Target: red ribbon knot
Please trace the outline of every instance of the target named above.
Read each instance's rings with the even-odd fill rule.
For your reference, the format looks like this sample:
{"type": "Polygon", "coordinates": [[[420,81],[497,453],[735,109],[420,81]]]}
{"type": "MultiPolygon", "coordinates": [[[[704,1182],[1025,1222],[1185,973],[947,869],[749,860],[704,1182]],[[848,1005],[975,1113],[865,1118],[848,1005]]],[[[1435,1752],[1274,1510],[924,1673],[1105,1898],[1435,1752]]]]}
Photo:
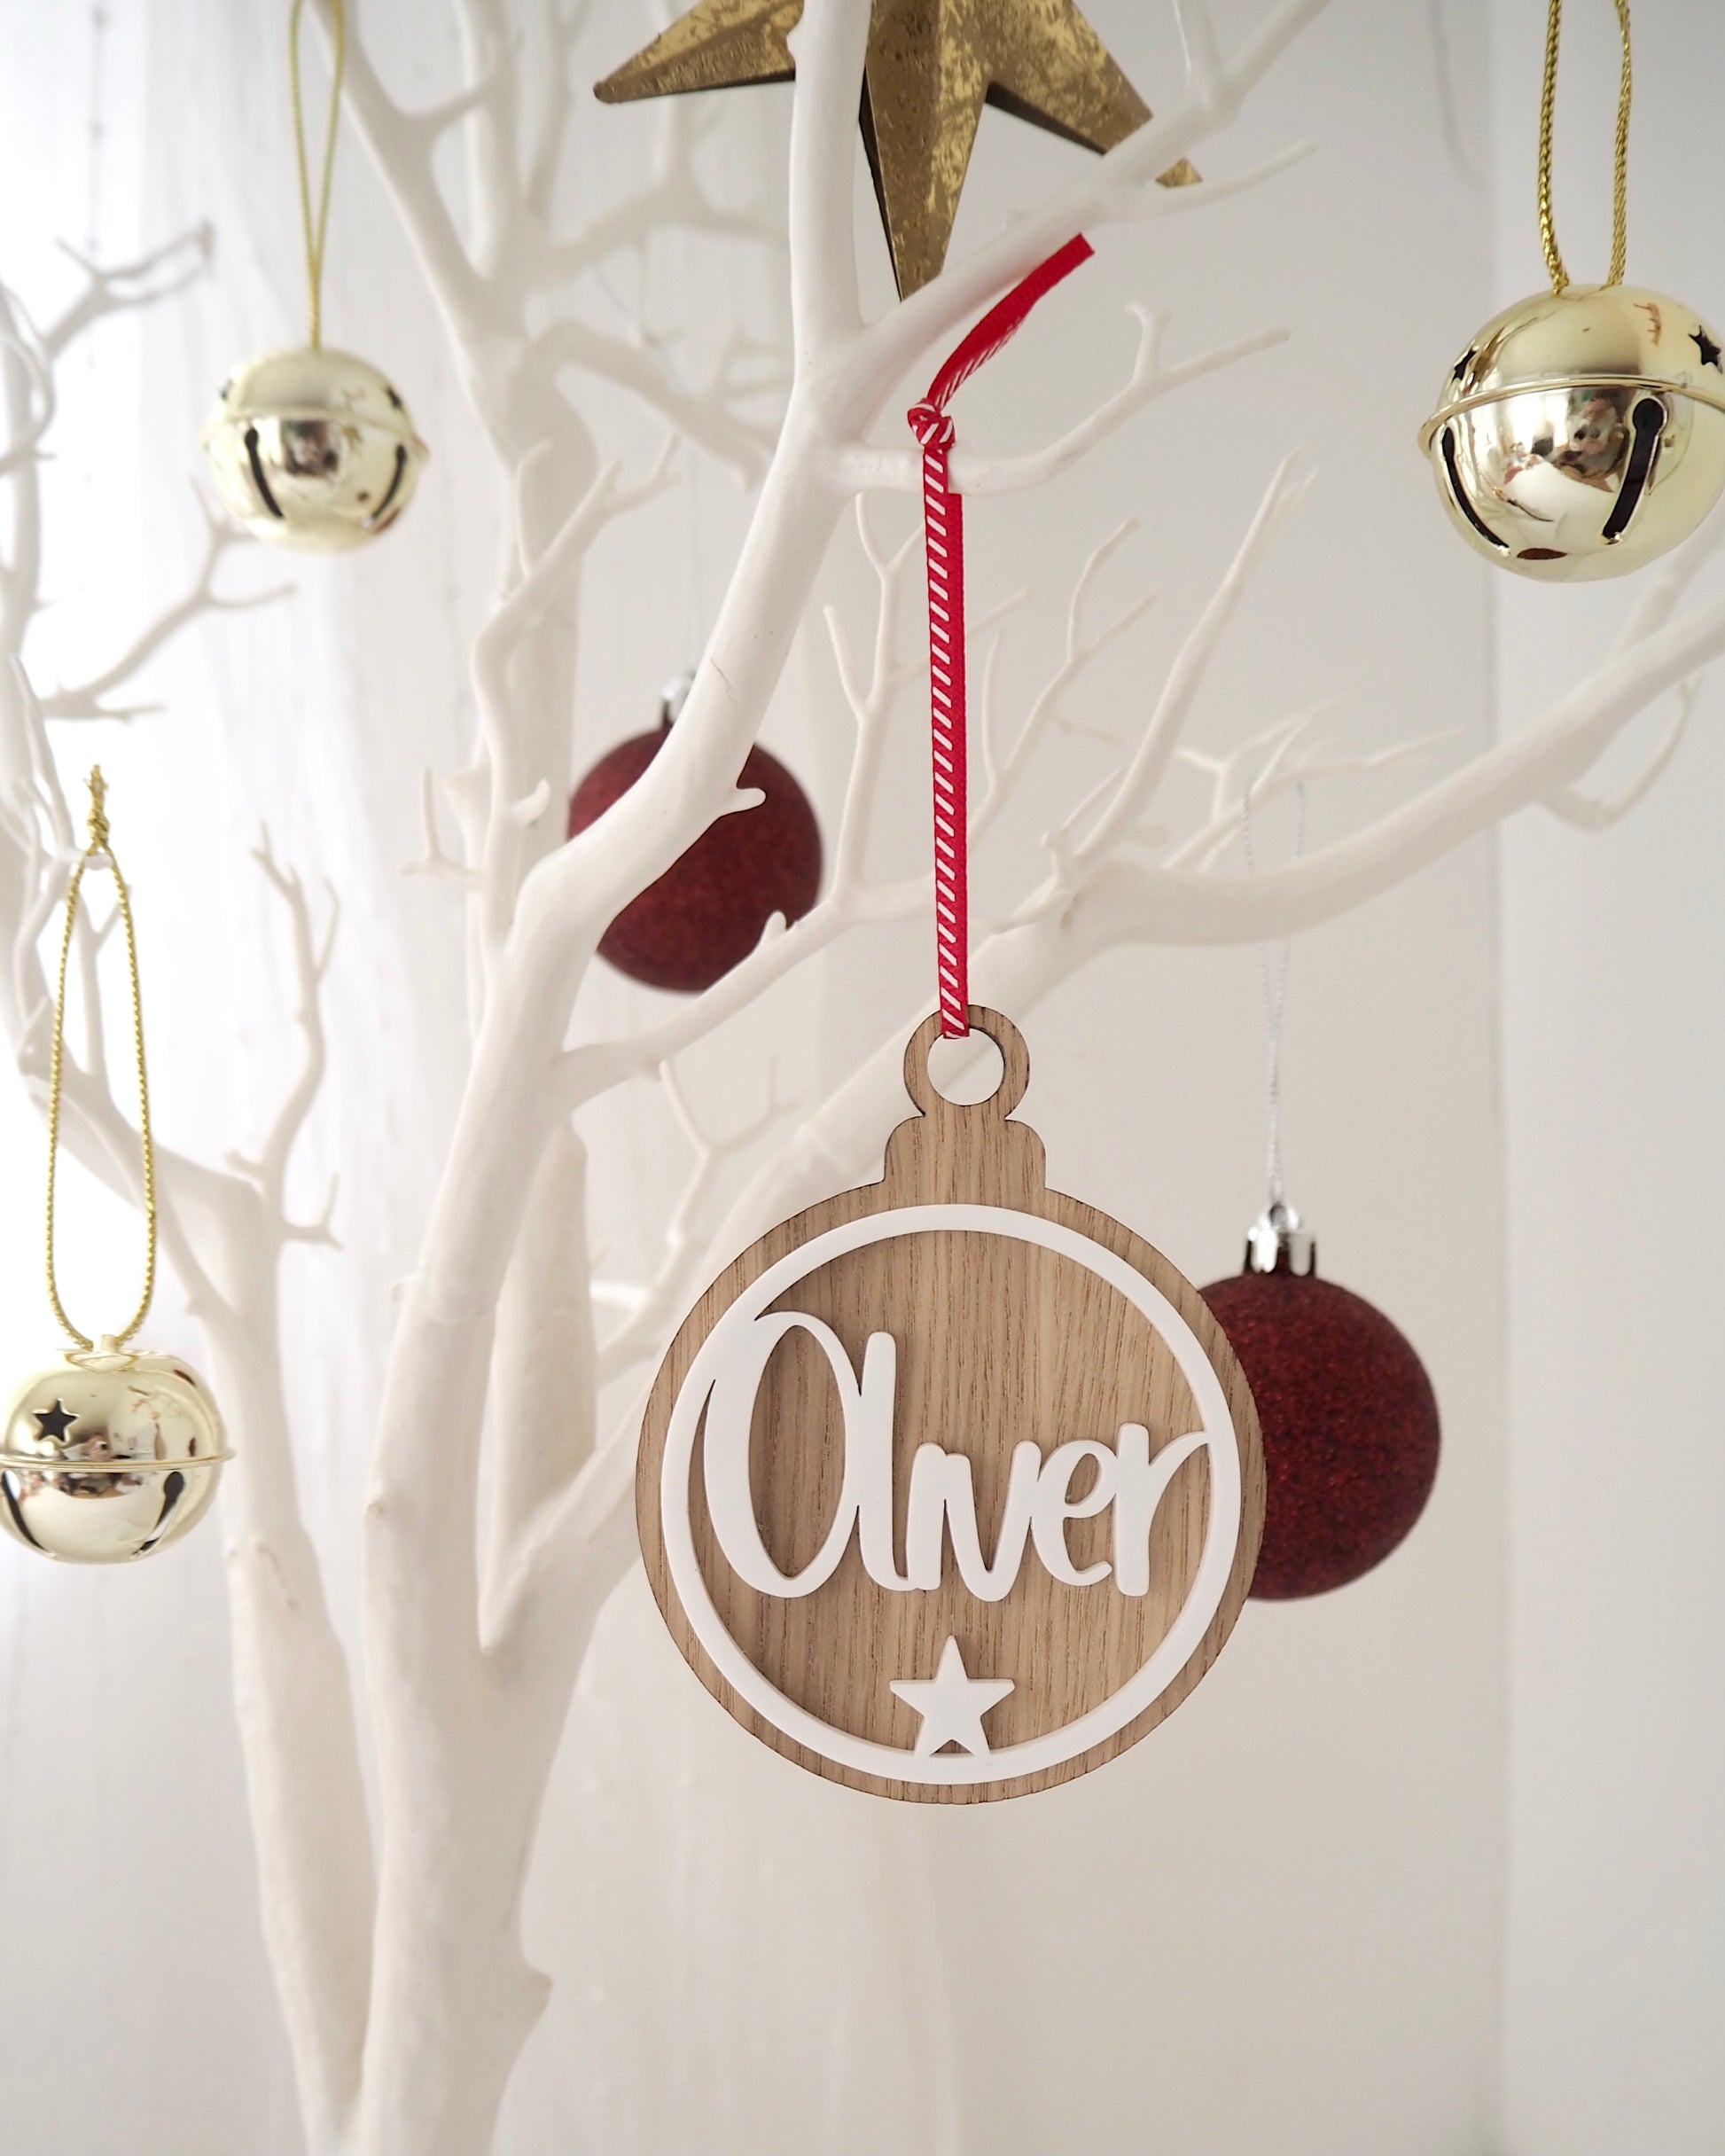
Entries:
{"type": "Polygon", "coordinates": [[[955,439],[956,428],[951,416],[934,404],[925,402],[912,406],[907,415],[908,422],[925,449],[949,449],[955,439]]]}

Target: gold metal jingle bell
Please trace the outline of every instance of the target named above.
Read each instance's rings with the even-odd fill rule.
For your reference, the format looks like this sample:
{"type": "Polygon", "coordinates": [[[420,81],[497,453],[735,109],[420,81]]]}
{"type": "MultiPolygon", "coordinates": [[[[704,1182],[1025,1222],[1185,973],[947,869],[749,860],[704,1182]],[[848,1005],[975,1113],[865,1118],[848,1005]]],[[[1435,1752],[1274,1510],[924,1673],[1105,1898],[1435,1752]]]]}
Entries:
{"type": "Polygon", "coordinates": [[[1654,291],[1610,285],[1542,292],[1508,309],[1487,324],[1449,371],[1436,410],[1419,434],[1452,521],[1478,552],[1520,574],[1549,582],[1577,582],[1629,573],[1691,535],[1725,489],[1725,380],[1720,342],[1693,310],[1654,291]]]}
{"type": "Polygon", "coordinates": [[[27,1379],[14,1396],[0,1435],[0,1520],[20,1542],[50,1558],[77,1563],[121,1563],[145,1556],[185,1535],[210,1507],[228,1451],[221,1417],[206,1386],[182,1358],[118,1347],[110,1336],[88,1351],[74,1349],[27,1379]]]}
{"type": "Polygon", "coordinates": [[[356,355],[316,345],[259,354],[239,363],[224,384],[200,439],[222,501],[251,535],[306,551],[333,552],[353,549],[389,527],[405,509],[429,451],[416,432],[404,402],[381,371],[356,355]]]}

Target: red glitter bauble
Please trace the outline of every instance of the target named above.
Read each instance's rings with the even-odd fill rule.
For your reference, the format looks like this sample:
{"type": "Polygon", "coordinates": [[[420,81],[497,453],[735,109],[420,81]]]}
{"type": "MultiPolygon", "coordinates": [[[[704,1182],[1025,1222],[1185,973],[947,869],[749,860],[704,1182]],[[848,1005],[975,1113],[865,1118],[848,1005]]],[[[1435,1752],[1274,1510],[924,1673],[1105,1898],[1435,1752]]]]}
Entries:
{"type": "MultiPolygon", "coordinates": [[[[777,911],[792,923],[809,910],[818,893],[822,865],[822,840],[812,808],[794,777],[769,753],[755,746],[744,763],[737,784],[766,795],[758,806],[719,817],[662,877],[641,893],[611,924],[598,947],[602,956],[632,979],[655,988],[694,993],[712,986],[754,949],[769,918],[777,911]]],[[[636,781],[669,736],[668,721],[653,731],[628,738],[605,754],[578,785],[569,803],[568,832],[572,838],[591,824],[636,781]]]]}
{"type": "Polygon", "coordinates": [[[1266,1524],[1252,1596],[1280,1599],[1314,1595],[1349,1583],[1376,1566],[1399,1545],[1418,1519],[1434,1482],[1440,1450],[1440,1424],[1432,1387],[1413,1348],[1393,1324],[1362,1298],[1313,1275],[1247,1270],[1202,1289],[1243,1368],[1260,1415],[1267,1472],[1266,1524]]]}

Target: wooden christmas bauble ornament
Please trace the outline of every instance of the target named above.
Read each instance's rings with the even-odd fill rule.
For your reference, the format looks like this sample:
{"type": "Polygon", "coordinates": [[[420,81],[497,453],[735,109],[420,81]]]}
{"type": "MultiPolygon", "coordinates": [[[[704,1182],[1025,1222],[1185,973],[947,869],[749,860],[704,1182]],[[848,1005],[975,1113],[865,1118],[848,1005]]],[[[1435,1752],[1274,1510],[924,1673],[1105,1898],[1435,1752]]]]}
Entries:
{"type": "Polygon", "coordinates": [[[1519,574],[1553,582],[1620,575],[1653,559],[1690,535],[1725,489],[1725,381],[1720,342],[1693,310],[1660,293],[1616,284],[1542,292],[1506,309],[1486,324],[1449,371],[1435,412],[1420,434],[1452,522],[1479,553],[1519,574]]]}
{"type": "Polygon", "coordinates": [[[1323,1593],[1356,1580],[1382,1562],[1408,1535],[1423,1512],[1435,1480],[1440,1453],[1440,1415],[1430,1379],[1412,1346],[1392,1323],[1364,1299],[1316,1276],[1315,1246],[1285,1207],[1254,1228],[1244,1271],[1202,1290],[1245,1371],[1259,1415],[1268,1483],[1263,1537],[1251,1593],[1261,1599],[1294,1598],[1323,1593]]]}
{"type": "Polygon", "coordinates": [[[379,370],[354,355],[320,346],[266,352],[242,362],[223,385],[200,439],[223,504],[249,534],[273,543],[316,553],[351,550],[390,527],[406,507],[428,453],[400,395],[379,370]]]}
{"type": "Polygon", "coordinates": [[[0,1519],[19,1542],[48,1557],[77,1563],[121,1563],[147,1555],[182,1537],[208,1510],[227,1457],[222,1419],[207,1388],[181,1358],[117,1347],[106,1339],[89,1351],[72,1351],[27,1380],[12,1399],[0,1442],[0,1519]]]}
{"type": "Polygon", "coordinates": [[[1228,1639],[1253,1574],[1263,1508],[1262,1463],[1252,1397],[1222,1331],[1194,1287],[1131,1229],[1046,1186],[1042,1141],[1011,1114],[1028,1079],[1023,1040],[1000,1014],[972,1006],[969,1021],[1001,1048],[1004,1081],[990,1100],[959,1106],[935,1090],[926,1067],[941,1020],[922,1026],[907,1047],[904,1077],[917,1113],[891,1134],[881,1182],[840,1193],[773,1229],[705,1293],[667,1351],[646,1408],[637,1473],[637,1513],[647,1573],[673,1638],[708,1690],[759,1739],[816,1775],[901,1799],[972,1803],[1069,1780],[1125,1750],[1186,1699],[1228,1639]]]}
{"type": "MultiPolygon", "coordinates": [[[[758,746],[751,748],[737,782],[740,788],[758,788],[766,798],[755,807],[720,816],[663,876],[640,894],[610,925],[597,949],[605,959],[630,978],[654,988],[692,994],[710,987],[753,951],[775,912],[792,923],[810,910],[818,895],[822,869],[822,839],[813,810],[799,782],[777,759],[758,746]]],[[[608,752],[581,781],[571,799],[567,831],[572,838],[592,823],[639,778],[669,736],[673,702],[667,699],[666,715],[656,730],[628,738],[608,752]]]]}

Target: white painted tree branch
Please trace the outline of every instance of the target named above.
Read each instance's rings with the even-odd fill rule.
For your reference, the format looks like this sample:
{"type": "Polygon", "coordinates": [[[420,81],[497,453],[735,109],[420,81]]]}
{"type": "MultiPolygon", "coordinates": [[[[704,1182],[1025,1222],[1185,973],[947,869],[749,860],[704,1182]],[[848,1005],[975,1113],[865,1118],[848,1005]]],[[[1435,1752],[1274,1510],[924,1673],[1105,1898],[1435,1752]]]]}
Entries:
{"type": "Polygon", "coordinates": [[[1139,747],[1131,759],[1111,803],[1074,850],[1074,867],[1081,872],[1135,827],[1165,778],[1211,661],[1278,526],[1302,499],[1312,480],[1295,478],[1292,457],[1278,469],[1234,560],[1212,600],[1181,648],[1139,747]]]}
{"type": "MultiPolygon", "coordinates": [[[[517,555],[522,564],[517,582],[482,629],[474,645],[473,676],[489,773],[489,808],[478,869],[479,933],[488,978],[500,963],[527,861],[529,827],[545,808],[528,763],[528,732],[516,712],[515,673],[526,640],[566,592],[595,539],[608,524],[654,496],[666,484],[675,442],[669,440],[652,471],[636,488],[621,486],[616,465],[605,466],[558,532],[538,553],[530,556],[526,515],[518,513],[517,555]],[[536,803],[530,816],[522,815],[524,806],[536,803]]],[[[539,459],[524,460],[524,480],[539,459]]]]}
{"type": "Polygon", "coordinates": [[[1670,763],[1686,731],[1699,690],[1699,680],[1692,677],[1678,685],[1678,710],[1659,744],[1636,779],[1612,797],[1596,796],[1572,784],[1558,784],[1541,797],[1541,805],[1573,827],[1591,833],[1612,828],[1645,799],[1670,763]]]}
{"type": "Polygon", "coordinates": [[[772,917],[755,950],[713,986],[655,1026],[627,1039],[582,1044],[565,1053],[558,1066],[560,1099],[571,1109],[636,1074],[667,1066],[683,1049],[708,1035],[861,919],[886,919],[909,910],[925,895],[925,879],[892,885],[870,884],[865,874],[867,848],[878,794],[885,745],[896,697],[924,668],[900,663],[897,653],[906,578],[917,545],[914,536],[888,556],[878,548],[861,496],[855,511],[859,539],[878,584],[876,621],[869,680],[862,683],[837,615],[829,609],[827,620],[839,683],[857,730],[828,890],[809,913],[788,928],[780,916],[772,917]]]}
{"type": "Polygon", "coordinates": [[[103,268],[63,242],[61,250],[79,267],[86,278],[83,291],[41,336],[41,349],[51,368],[78,337],[106,316],[155,305],[183,292],[207,270],[214,250],[214,229],[207,221],[128,263],[103,268]]]}
{"type": "Polygon", "coordinates": [[[778,1094],[776,1069],[769,1070],[767,1102],[760,1115],[722,1140],[709,1138],[701,1129],[669,1063],[660,1070],[661,1083],[675,1120],[692,1154],[691,1169],[663,1232],[661,1260],[652,1278],[638,1295],[628,1320],[604,1343],[596,1365],[600,1384],[610,1383],[648,1355],[657,1354],[683,1308],[704,1284],[693,1277],[693,1269],[706,1252],[706,1232],[699,1223],[729,1163],[742,1155],[778,1121],[784,1105],[778,1094]]]}
{"type": "Polygon", "coordinates": [[[50,719],[109,719],[138,716],[160,706],[139,704],[116,707],[106,701],[163,648],[203,615],[218,611],[240,611],[267,605],[291,595],[293,587],[285,583],[230,596],[216,592],[215,581],[221,564],[230,552],[248,543],[238,528],[212,511],[201,492],[196,495],[206,525],[205,553],[198,574],[183,597],[160,612],[108,666],[86,681],[51,691],[42,699],[42,713],[50,719]]]}
{"type": "MultiPolygon", "coordinates": [[[[549,184],[543,176],[543,150],[527,186],[527,199],[539,223],[539,244],[524,265],[525,273],[541,288],[563,288],[621,252],[641,249],[646,235],[673,230],[757,241],[777,248],[784,244],[784,230],[777,220],[754,208],[732,208],[716,200],[701,184],[692,152],[704,130],[722,119],[722,107],[699,100],[676,98],[660,101],[653,165],[646,184],[610,209],[590,218],[579,231],[562,239],[551,240],[546,229],[550,210],[549,184]]],[[[565,121],[576,101],[573,97],[552,109],[565,121]]]]}
{"type": "MultiPolygon", "coordinates": [[[[327,1050],[322,1015],[321,991],[332,956],[341,909],[333,887],[325,882],[326,921],[321,935],[314,930],[308,902],[299,873],[277,863],[266,826],[253,857],[287,907],[292,930],[293,963],[299,998],[294,1019],[303,1040],[301,1068],[282,1103],[257,1160],[230,1155],[230,1164],[254,1183],[271,1217],[289,1233],[285,1195],[286,1174],[293,1150],[322,1085],[327,1066],[327,1050]]],[[[327,1232],[328,1215],[319,1226],[327,1232]]]]}
{"type": "Polygon", "coordinates": [[[422,853],[402,867],[403,876],[425,875],[450,884],[462,892],[477,894],[484,888],[480,872],[446,851],[442,844],[438,827],[435,775],[429,768],[422,771],[420,801],[423,840],[422,853]]]}
{"type": "MultiPolygon", "coordinates": [[[[781,662],[799,605],[777,605],[777,630],[760,636],[759,594],[808,588],[837,503],[808,484],[806,454],[779,466],[777,516],[757,521],[749,597],[722,613],[710,656],[672,738],[642,782],[583,838],[527,871],[493,954],[471,1080],[419,1269],[407,1286],[383,1408],[367,1530],[367,1624],[384,1830],[377,1940],[356,2144],[365,2150],[469,2151],[487,2137],[505,2074],[542,2000],[542,1987],[521,1964],[513,1920],[541,1792],[577,1660],[564,1652],[523,1660],[520,1643],[542,1632],[578,1643],[584,1628],[568,1615],[609,1582],[595,1551],[619,1535],[609,1501],[589,1530],[573,1502],[495,1652],[481,1646],[472,1544],[481,1431],[490,1385],[495,1316],[556,1120],[544,1097],[581,973],[606,922],[721,810],[781,662]],[[537,1621],[555,1601],[566,1605],[559,1627],[537,1621]]],[[[391,184],[424,237],[452,325],[467,349],[487,428],[518,465],[535,442],[503,426],[503,384],[483,359],[509,342],[473,303],[472,256],[453,238],[425,161],[362,72],[352,76],[382,162],[401,156],[391,184]]],[[[521,765],[519,745],[535,718],[518,693],[491,699],[499,732],[488,740],[496,823],[499,762],[521,765]]],[[[554,435],[568,433],[562,414],[544,406],[554,435]]]]}
{"type": "MultiPolygon", "coordinates": [[[[40,456],[40,444],[55,414],[55,383],[51,364],[17,295],[5,287],[0,294],[6,326],[0,348],[13,384],[9,397],[8,440],[0,453],[0,479],[6,478],[40,456]]],[[[9,563],[5,574],[15,574],[17,565],[9,563]]]]}
{"type": "MultiPolygon", "coordinates": [[[[1134,366],[1124,387],[1062,435],[1037,450],[1009,457],[990,457],[964,444],[956,448],[951,460],[955,490],[964,495],[995,495],[1042,485],[1086,455],[1128,420],[1162,396],[1286,340],[1287,332],[1276,329],[1257,332],[1174,366],[1162,366],[1159,349],[1167,317],[1136,302],[1128,310],[1140,324],[1140,341],[1134,366]]],[[[841,469],[847,487],[921,493],[921,454],[915,450],[855,448],[844,454],[841,469]]]]}
{"type": "Polygon", "coordinates": [[[500,1303],[491,1391],[493,1411],[488,1442],[491,1457],[487,1494],[488,1552],[480,1613],[480,1637],[494,1648],[517,1621],[520,1570],[549,1508],[555,1508],[594,1451],[597,1356],[583,1223],[586,1214],[586,1152],[573,1131],[558,1131],[547,1147],[500,1303]]]}
{"type": "Polygon", "coordinates": [[[831,363],[835,353],[855,347],[862,327],[854,223],[855,128],[870,15],[862,0],[812,0],[789,41],[798,69],[790,151],[789,220],[792,345],[795,374],[804,383],[831,363]]]}
{"type": "Polygon", "coordinates": [[[1178,874],[1136,852],[1124,850],[1094,879],[1081,911],[1083,933],[1109,941],[1206,944],[1265,940],[1307,928],[1370,900],[1453,848],[1584,775],[1619,732],[1652,700],[1725,652],[1725,600],[1715,600],[1675,621],[1578,684],[1533,724],[1356,833],[1306,855],[1298,863],[1245,879],[1178,874]]]}
{"type": "Polygon", "coordinates": [[[1179,751],[1179,762],[1213,775],[1212,802],[1208,821],[1164,855],[1164,866],[1171,870],[1211,871],[1241,838],[1245,805],[1249,795],[1254,808],[1266,807],[1281,794],[1328,778],[1366,775],[1425,758],[1448,735],[1422,736],[1352,755],[1331,754],[1309,737],[1315,723],[1335,707],[1331,699],[1261,730],[1231,754],[1214,757],[1186,746],[1179,751]]]}
{"type": "MultiPolygon", "coordinates": [[[[997,762],[990,754],[987,758],[987,776],[980,805],[972,813],[970,830],[972,841],[981,839],[996,818],[1048,726],[1058,716],[1060,700],[1075,684],[1091,662],[1143,616],[1154,601],[1154,594],[1144,594],[1099,632],[1088,631],[1084,620],[1086,602],[1101,570],[1137,527],[1136,519],[1128,519],[1090,552],[1081,569],[1068,607],[1063,661],[1034,699],[1006,757],[997,762]]],[[[983,737],[986,744],[989,731],[985,707],[983,737]]]]}
{"type": "Polygon", "coordinates": [[[567,316],[550,324],[534,341],[535,356],[550,373],[566,368],[584,370],[629,391],[692,442],[734,467],[745,480],[757,478],[772,448],[772,430],[735,417],[722,407],[686,392],[670,380],[646,351],[567,316]]]}
{"type": "Polygon", "coordinates": [[[560,6],[556,0],[545,0],[541,19],[550,46],[549,84],[541,121],[527,159],[524,189],[527,204],[542,225],[550,221],[574,113],[580,99],[573,77],[574,49],[592,14],[592,0],[575,0],[574,4],[560,6]]]}

